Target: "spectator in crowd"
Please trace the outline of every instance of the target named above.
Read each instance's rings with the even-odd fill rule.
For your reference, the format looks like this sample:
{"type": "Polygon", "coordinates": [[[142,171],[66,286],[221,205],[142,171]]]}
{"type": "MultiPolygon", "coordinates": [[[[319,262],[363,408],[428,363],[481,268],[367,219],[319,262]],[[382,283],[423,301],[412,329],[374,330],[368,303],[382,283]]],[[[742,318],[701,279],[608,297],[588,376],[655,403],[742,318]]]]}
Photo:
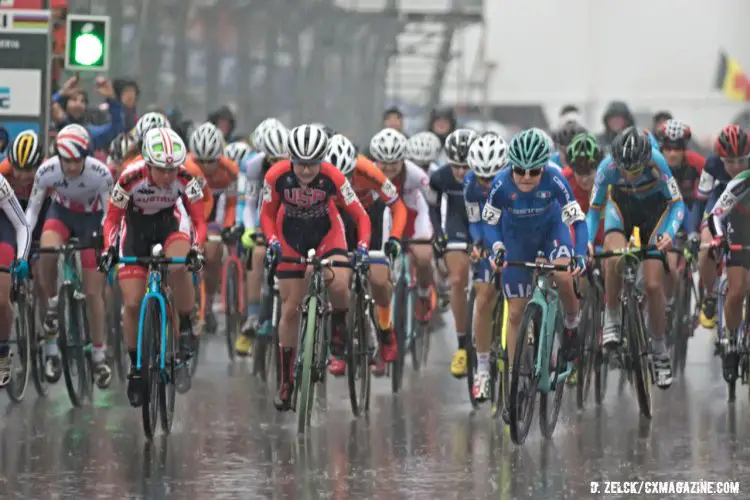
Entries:
{"type": "Polygon", "coordinates": [[[113,82],[114,91],[123,109],[124,130],[131,130],[136,124],[138,120],[137,107],[140,91],[139,87],[134,80],[120,78],[113,82]]]}
{"type": "Polygon", "coordinates": [[[187,144],[193,129],[193,122],[189,120],[185,120],[180,109],[178,108],[174,108],[167,111],[165,115],[169,121],[171,126],[183,140],[187,144]]]}
{"type": "Polygon", "coordinates": [[[570,122],[575,122],[583,125],[583,118],[578,107],[574,105],[569,104],[562,107],[559,113],[557,128],[561,127],[560,126],[570,122]]]}
{"type": "Polygon", "coordinates": [[[236,125],[236,118],[233,111],[231,110],[229,106],[223,106],[208,116],[208,121],[212,123],[221,131],[224,136],[226,143],[234,142],[235,139],[233,135],[236,125]]]}
{"type": "Polygon", "coordinates": [[[654,131],[664,122],[668,120],[673,119],[673,115],[668,111],[660,111],[655,113],[653,117],[652,131],[654,131]]]}
{"type": "MultiPolygon", "coordinates": [[[[456,129],[457,121],[454,111],[449,108],[440,110],[436,109],[433,109],[430,115],[428,129],[437,135],[443,145],[448,135],[456,129]]],[[[438,165],[446,164],[448,159],[444,149],[436,161],[438,165]]]]}
{"type": "Polygon", "coordinates": [[[635,124],[635,120],[632,113],[626,103],[619,101],[612,101],[609,104],[603,116],[604,131],[597,138],[600,145],[608,152],[611,144],[615,136],[624,129],[635,124]]]}
{"type": "Polygon", "coordinates": [[[2,126],[0,126],[0,155],[4,154],[9,142],[9,134],[6,128],[2,126]]]}
{"type": "Polygon", "coordinates": [[[86,126],[91,137],[91,150],[107,149],[112,141],[123,129],[123,119],[122,108],[116,97],[111,81],[101,77],[96,78],[96,90],[105,99],[108,106],[109,122],[102,125],[94,125],[87,119],[86,114],[88,100],[87,95],[83,90],[77,87],[78,77],[72,77],[65,82],[60,91],[52,95],[52,118],[58,129],[72,123],[76,123],[86,126]]]}
{"type": "Polygon", "coordinates": [[[391,128],[399,131],[404,133],[403,126],[403,114],[398,107],[391,107],[386,110],[383,115],[383,128],[391,128]]]}

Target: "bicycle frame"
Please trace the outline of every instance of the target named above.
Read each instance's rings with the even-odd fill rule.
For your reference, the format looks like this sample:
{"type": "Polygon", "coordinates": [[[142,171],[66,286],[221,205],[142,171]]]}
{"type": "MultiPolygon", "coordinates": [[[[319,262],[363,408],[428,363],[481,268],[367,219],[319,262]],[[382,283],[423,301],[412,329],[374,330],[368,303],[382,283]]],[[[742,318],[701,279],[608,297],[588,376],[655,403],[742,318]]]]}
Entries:
{"type": "MultiPolygon", "coordinates": [[[[161,319],[161,334],[159,367],[162,372],[165,368],[166,343],[165,338],[167,330],[167,310],[166,299],[163,292],[163,268],[168,264],[186,264],[186,258],[170,258],[163,263],[155,264],[150,262],[149,269],[147,291],[141,302],[137,340],[137,354],[136,367],[139,371],[142,366],[142,348],[143,326],[149,300],[156,299],[160,307],[161,319]]],[[[120,257],[119,262],[125,264],[135,264],[139,262],[139,258],[135,257],[120,257]]]]}
{"type": "MultiPolygon", "coordinates": [[[[413,319],[411,312],[414,306],[411,293],[409,293],[409,288],[413,287],[413,279],[409,259],[410,257],[407,251],[402,251],[395,263],[394,261],[393,269],[395,272],[396,278],[393,289],[391,303],[395,304],[397,299],[396,294],[396,285],[399,280],[404,280],[407,288],[405,310],[407,313],[405,316],[405,340],[404,345],[408,347],[413,335],[414,330],[413,319]]],[[[391,323],[394,324],[396,320],[394,310],[395,308],[391,307],[391,323]]]]}

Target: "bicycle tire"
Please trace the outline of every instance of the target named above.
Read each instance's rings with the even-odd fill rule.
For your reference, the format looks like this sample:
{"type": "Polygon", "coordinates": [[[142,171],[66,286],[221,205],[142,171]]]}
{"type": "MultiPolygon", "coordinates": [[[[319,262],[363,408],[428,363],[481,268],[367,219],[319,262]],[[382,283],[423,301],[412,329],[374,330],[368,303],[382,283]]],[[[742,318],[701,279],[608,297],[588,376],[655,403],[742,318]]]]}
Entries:
{"type": "Polygon", "coordinates": [[[505,312],[504,313],[505,300],[503,294],[498,294],[497,300],[493,310],[492,333],[492,348],[490,361],[491,414],[493,418],[500,414],[505,405],[506,395],[509,390],[509,369],[508,358],[503,345],[503,332],[505,327],[503,320],[505,312]]]}
{"type": "Polygon", "coordinates": [[[143,320],[141,344],[141,373],[143,394],[142,415],[143,430],[147,438],[151,440],[155,434],[158,416],[159,393],[159,339],[161,335],[161,310],[159,302],[154,298],[149,298],[143,320]]]}
{"type": "Polygon", "coordinates": [[[13,368],[11,363],[12,376],[7,388],[8,395],[11,400],[16,403],[23,401],[27,390],[31,371],[31,347],[29,327],[29,322],[30,306],[27,304],[25,294],[20,293],[17,302],[13,305],[14,313],[14,326],[10,344],[15,344],[16,346],[17,357],[22,367],[22,375],[19,375],[13,368]]]}
{"type": "Polygon", "coordinates": [[[87,311],[85,297],[82,293],[75,299],[79,327],[79,331],[82,332],[81,338],[83,339],[84,345],[83,367],[85,371],[85,375],[84,379],[85,383],[84,387],[86,396],[90,401],[93,401],[93,389],[95,385],[94,379],[93,358],[93,344],[91,340],[87,311]]]}
{"type": "Polygon", "coordinates": [[[409,349],[411,356],[413,370],[418,372],[421,366],[421,362],[423,345],[423,335],[422,322],[418,320],[416,313],[416,304],[418,300],[424,300],[417,296],[416,285],[406,288],[411,298],[411,303],[412,307],[406,312],[411,315],[411,320],[410,324],[412,329],[409,344],[409,349]]]}
{"type": "Polygon", "coordinates": [[[108,304],[108,320],[111,337],[110,344],[113,349],[113,356],[112,363],[119,379],[122,382],[126,381],[129,370],[130,362],[128,347],[126,343],[121,321],[122,315],[122,300],[120,286],[116,283],[112,288],[110,296],[110,304],[108,304]]]}
{"type": "Polygon", "coordinates": [[[312,296],[307,298],[305,313],[303,320],[300,325],[300,347],[302,348],[303,356],[300,381],[297,385],[297,397],[298,433],[302,434],[306,432],[307,427],[310,417],[313,395],[312,376],[316,330],[315,331],[318,308],[317,297],[312,296]]]}
{"type": "MultiPolygon", "coordinates": [[[[202,338],[205,331],[205,302],[203,281],[197,274],[193,281],[196,300],[196,312],[194,316],[197,320],[201,334],[195,336],[195,348],[192,356],[188,362],[191,380],[195,375],[198,368],[201,350],[200,347],[202,338]]],[[[193,327],[197,329],[198,327],[193,327]]]]}
{"type": "Polygon", "coordinates": [[[516,348],[513,358],[513,367],[510,385],[509,409],[510,421],[510,433],[512,441],[519,445],[525,442],[533,419],[538,383],[538,378],[534,373],[537,354],[537,348],[541,324],[542,312],[539,305],[530,302],[524,311],[520,327],[517,333],[516,348]],[[519,398],[522,394],[519,387],[519,380],[522,370],[523,357],[528,357],[528,365],[531,372],[528,393],[523,395],[526,400],[526,406],[523,410],[518,403],[519,398]],[[532,352],[530,358],[523,348],[531,337],[535,342],[530,347],[532,352]],[[531,335],[527,334],[531,325],[531,335]]]}
{"type": "Polygon", "coordinates": [[[354,307],[350,307],[350,317],[347,322],[351,330],[347,338],[347,379],[351,406],[353,414],[358,417],[361,413],[369,410],[370,372],[369,340],[371,333],[369,329],[371,326],[368,308],[362,295],[355,297],[354,307]],[[359,380],[359,392],[356,388],[359,380]]]}
{"type": "Polygon", "coordinates": [[[609,360],[605,355],[602,346],[601,338],[602,334],[602,322],[603,324],[602,311],[603,301],[601,296],[597,294],[598,298],[598,302],[593,319],[593,323],[592,328],[594,332],[593,371],[594,369],[594,392],[595,402],[598,406],[602,404],[606,396],[609,370],[609,360]]]}
{"type": "Polygon", "coordinates": [[[165,358],[164,363],[166,373],[160,373],[159,382],[159,412],[162,431],[167,434],[171,432],[174,417],[174,413],[176,398],[176,386],[177,342],[176,343],[177,333],[174,327],[178,320],[174,313],[171,294],[167,293],[166,298],[167,310],[165,358]]]}
{"type": "Polygon", "coordinates": [[[271,333],[272,335],[270,352],[266,352],[266,366],[272,367],[273,371],[273,376],[276,380],[277,388],[281,381],[281,354],[279,340],[279,334],[278,327],[280,323],[281,315],[280,297],[276,289],[274,292],[274,307],[272,327],[271,333]]]}
{"type": "MultiPolygon", "coordinates": [[[[32,331],[31,336],[33,344],[32,357],[32,377],[36,391],[39,397],[46,398],[49,392],[49,383],[47,379],[45,371],[46,361],[46,354],[45,350],[46,340],[45,336],[42,334],[43,330],[37,305],[36,293],[32,293],[32,308],[33,320],[31,324],[32,331]]],[[[35,290],[32,286],[30,290],[35,290]]]]}
{"type": "Polygon", "coordinates": [[[594,364],[595,351],[598,346],[597,338],[598,330],[594,316],[599,312],[598,293],[592,285],[586,298],[581,316],[581,321],[578,328],[579,336],[583,337],[580,343],[578,375],[576,385],[576,402],[578,409],[584,409],[591,386],[594,364]]]}
{"type": "Polygon", "coordinates": [[[78,326],[77,311],[74,310],[75,303],[73,286],[65,284],[60,287],[58,295],[58,342],[62,365],[64,379],[69,398],[74,406],[79,407],[83,405],[86,391],[84,351],[78,326]],[[73,373],[74,366],[76,371],[75,377],[73,373]]]}
{"type": "Polygon", "coordinates": [[[225,291],[224,295],[225,301],[224,307],[225,311],[226,335],[227,348],[230,361],[235,361],[235,351],[234,347],[237,335],[240,325],[238,324],[240,311],[238,288],[239,270],[237,264],[232,260],[227,261],[227,268],[225,274],[225,291]]]}
{"type": "Polygon", "coordinates": [[[393,326],[395,330],[396,343],[398,351],[396,361],[390,365],[392,393],[398,393],[402,386],[403,374],[405,362],[406,325],[407,291],[407,285],[403,279],[399,279],[394,290],[394,300],[392,301],[393,313],[393,326]]]}
{"type": "MultiPolygon", "coordinates": [[[[561,311],[561,305],[558,304],[558,314],[555,324],[555,330],[547,333],[554,336],[553,347],[556,341],[559,345],[556,353],[554,377],[554,390],[552,398],[552,408],[548,413],[549,405],[550,393],[540,392],[539,421],[540,432],[546,439],[550,439],[554,432],[559,418],[566,381],[560,381],[556,380],[561,367],[563,372],[567,369],[567,360],[564,359],[561,345],[559,340],[563,329],[563,321],[561,311]]],[[[543,366],[550,366],[551,358],[555,353],[554,348],[550,353],[550,359],[543,360],[543,366]]],[[[545,341],[540,338],[540,342],[545,341]]]]}
{"type": "Polygon", "coordinates": [[[682,357],[687,352],[687,341],[685,329],[684,319],[687,309],[684,303],[685,296],[689,297],[687,290],[681,279],[678,284],[677,295],[674,302],[672,329],[672,334],[671,357],[674,369],[674,376],[679,376],[681,369],[684,365],[682,357]]]}
{"type": "MultiPolygon", "coordinates": [[[[652,419],[651,379],[648,349],[646,342],[645,329],[641,314],[638,309],[628,305],[623,312],[623,317],[626,322],[626,330],[631,379],[633,383],[641,415],[648,419],[652,419]]],[[[631,301],[636,298],[631,297],[631,301]]]]}
{"type": "MultiPolygon", "coordinates": [[[[322,313],[318,317],[316,330],[314,354],[313,393],[315,400],[321,407],[325,408],[327,397],[327,387],[326,382],[328,370],[327,369],[329,358],[329,348],[332,336],[332,319],[330,305],[327,291],[325,288],[318,300],[319,305],[326,304],[327,307],[321,307],[322,313]]],[[[312,412],[308,413],[308,425],[309,427],[312,412]]]]}
{"type": "Polygon", "coordinates": [[[479,403],[473,395],[474,372],[477,366],[476,350],[473,338],[473,312],[476,294],[474,287],[470,285],[471,289],[469,295],[467,311],[468,311],[465,332],[466,351],[467,359],[467,366],[466,377],[470,403],[474,409],[479,408],[479,403]]]}

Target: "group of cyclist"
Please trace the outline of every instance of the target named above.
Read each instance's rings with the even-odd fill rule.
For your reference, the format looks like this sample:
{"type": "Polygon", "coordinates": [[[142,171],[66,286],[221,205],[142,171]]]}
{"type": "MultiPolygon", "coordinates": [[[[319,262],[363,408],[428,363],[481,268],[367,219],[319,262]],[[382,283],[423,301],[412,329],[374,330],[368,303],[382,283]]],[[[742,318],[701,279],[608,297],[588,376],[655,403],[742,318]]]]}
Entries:
{"type": "MultiPolygon", "coordinates": [[[[709,328],[715,324],[717,264],[726,255],[728,287],[724,309],[727,330],[734,333],[740,325],[750,263],[747,252],[729,250],[729,245],[750,245],[747,221],[750,144],[747,133],[735,124],[722,129],[707,159],[688,149],[691,129],[678,119],[664,120],[653,133],[632,126],[617,134],[606,156],[595,136],[574,120],[564,124],[551,136],[537,128],[523,130],[508,140],[494,133],[457,129],[443,141],[429,131],[408,137],[387,127],[371,138],[368,158],[345,136],[321,124],[308,124],[289,129],[274,117],[263,121],[248,140],[225,144],[223,133],[209,122],[197,127],[186,145],[161,113],[146,113],[132,130],[113,141],[107,164],[92,157],[88,130],[69,124],[58,133],[52,157],[44,159],[42,140],[31,130],[17,135],[0,170],[0,271],[0,322],[0,386],[7,385],[12,375],[9,342],[13,320],[11,285],[32,275],[47,337],[45,376],[53,383],[61,377],[60,354],[57,345],[57,263],[54,255],[36,255],[32,247],[55,248],[74,237],[90,245],[80,256],[93,349],[92,356],[97,387],[108,388],[112,374],[106,358],[104,271],[111,271],[118,256],[149,256],[152,246],[160,243],[168,257],[186,257],[186,266],[171,265],[169,278],[179,319],[180,359],[190,359],[199,335],[192,316],[197,301],[188,270],[205,270],[204,331],[217,330],[211,301],[218,291],[224,250],[221,235],[237,234],[247,251],[245,319],[234,348],[239,355],[248,355],[255,335],[267,333],[271,322],[260,318],[261,286],[265,269],[272,269],[278,281],[281,312],[278,328],[281,375],[274,406],[282,412],[290,409],[305,267],[282,259],[306,255],[309,249],[330,260],[354,259],[368,269],[381,348],[372,372],[380,376],[399,353],[391,317],[391,263],[405,250],[413,264],[417,318],[428,322],[436,306],[434,284],[448,280],[458,348],[449,367],[454,377],[466,377],[469,342],[477,347],[473,394],[478,401],[489,399],[492,310],[499,292],[506,298],[508,353],[514,354],[517,333],[532,287],[530,270],[504,266],[505,261],[534,261],[540,257],[568,268],[554,274],[564,314],[563,352],[572,361],[577,354],[580,308],[573,281],[590,267],[595,249],[614,250],[626,247],[634,228],[638,226],[643,243],[657,246],[642,264],[656,384],[665,389],[673,382],[670,356],[665,342],[666,320],[676,285],[677,255],[670,255],[667,276],[658,255],[676,245],[700,247],[700,275],[705,292],[700,321],[709,328]],[[474,311],[468,310],[466,286],[476,287],[474,311]],[[479,271],[470,285],[471,261],[477,262],[479,271]],[[408,245],[409,240],[432,240],[432,245],[408,245]],[[494,287],[495,275],[501,273],[501,288],[494,287]],[[443,154],[447,164],[435,164],[443,154]]],[[[140,376],[136,368],[139,307],[145,292],[146,268],[134,264],[117,268],[123,303],[122,323],[131,363],[127,392],[132,406],[140,405],[140,376]]],[[[332,322],[329,371],[337,377],[344,374],[351,271],[340,267],[328,285],[332,322]]],[[[619,344],[621,327],[617,257],[603,262],[606,301],[602,337],[603,349],[619,344]]]]}

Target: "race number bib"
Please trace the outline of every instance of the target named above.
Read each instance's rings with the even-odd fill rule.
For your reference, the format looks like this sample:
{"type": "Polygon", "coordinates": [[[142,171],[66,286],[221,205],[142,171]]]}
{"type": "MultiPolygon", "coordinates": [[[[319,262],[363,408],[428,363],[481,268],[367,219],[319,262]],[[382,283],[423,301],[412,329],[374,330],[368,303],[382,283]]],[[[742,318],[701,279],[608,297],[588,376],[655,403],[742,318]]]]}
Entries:
{"type": "Polygon", "coordinates": [[[126,208],[129,202],[130,198],[129,194],[121,186],[118,182],[114,187],[114,188],[110,196],[110,202],[115,206],[122,209],[126,208]]]}
{"type": "Polygon", "coordinates": [[[497,225],[499,222],[501,217],[502,211],[494,207],[487,203],[484,207],[482,214],[482,219],[486,222],[491,225],[497,225]]]}
{"type": "Polygon", "coordinates": [[[562,207],[562,220],[565,224],[569,226],[576,222],[585,220],[585,216],[580,206],[577,201],[573,201],[562,207]]]}

